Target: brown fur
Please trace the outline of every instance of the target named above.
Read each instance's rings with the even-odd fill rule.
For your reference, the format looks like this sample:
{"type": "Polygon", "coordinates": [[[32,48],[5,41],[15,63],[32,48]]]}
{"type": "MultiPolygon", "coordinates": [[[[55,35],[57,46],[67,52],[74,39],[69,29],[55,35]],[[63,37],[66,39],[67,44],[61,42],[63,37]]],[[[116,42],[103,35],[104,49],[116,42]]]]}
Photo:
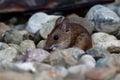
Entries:
{"type": "Polygon", "coordinates": [[[58,49],[63,49],[71,47],[76,47],[80,48],[84,50],[86,50],[92,47],[92,42],[91,37],[87,30],[82,26],[79,24],[69,22],[69,20],[65,18],[66,19],[60,18],[56,21],[56,23],[55,28],[54,28],[48,37],[45,47],[45,49],[49,50],[53,50],[53,46],[57,48],[58,49]],[[54,40],[54,36],[56,35],[60,37],[59,38],[58,40],[54,40]]]}

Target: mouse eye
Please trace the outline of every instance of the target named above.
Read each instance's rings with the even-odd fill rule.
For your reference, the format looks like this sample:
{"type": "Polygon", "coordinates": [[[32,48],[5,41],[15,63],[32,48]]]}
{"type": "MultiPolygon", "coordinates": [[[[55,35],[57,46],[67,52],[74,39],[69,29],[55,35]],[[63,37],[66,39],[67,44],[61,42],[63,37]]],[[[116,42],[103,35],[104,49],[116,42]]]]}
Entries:
{"type": "Polygon", "coordinates": [[[52,38],[54,38],[54,40],[58,40],[59,39],[58,35],[56,35],[52,38]]]}

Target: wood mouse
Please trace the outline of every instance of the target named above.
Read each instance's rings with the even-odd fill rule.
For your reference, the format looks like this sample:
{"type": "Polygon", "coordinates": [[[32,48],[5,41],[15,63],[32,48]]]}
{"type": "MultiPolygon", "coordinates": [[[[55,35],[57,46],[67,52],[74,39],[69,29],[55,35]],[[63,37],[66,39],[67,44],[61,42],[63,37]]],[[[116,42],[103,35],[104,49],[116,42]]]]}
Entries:
{"type": "Polygon", "coordinates": [[[63,49],[71,47],[76,47],[82,49],[86,51],[88,49],[92,47],[92,42],[91,35],[89,33],[82,25],[70,22],[68,18],[60,17],[56,20],[55,26],[51,33],[48,35],[48,40],[47,38],[46,44],[44,48],[45,49],[49,51],[51,51],[57,49],[63,49]]]}

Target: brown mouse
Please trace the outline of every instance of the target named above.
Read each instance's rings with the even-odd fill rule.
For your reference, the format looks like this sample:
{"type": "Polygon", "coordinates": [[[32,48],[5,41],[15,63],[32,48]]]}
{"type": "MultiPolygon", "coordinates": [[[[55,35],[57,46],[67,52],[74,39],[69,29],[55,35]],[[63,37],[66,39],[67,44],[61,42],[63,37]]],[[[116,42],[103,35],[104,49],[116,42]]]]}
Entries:
{"type": "Polygon", "coordinates": [[[92,43],[91,36],[87,30],[82,26],[79,24],[73,23],[71,22],[66,18],[61,17],[57,19],[55,25],[55,26],[51,33],[50,33],[46,42],[45,49],[50,51],[52,50],[59,49],[63,49],[71,47],[76,47],[82,49],[86,51],[88,49],[92,47],[92,43]]]}

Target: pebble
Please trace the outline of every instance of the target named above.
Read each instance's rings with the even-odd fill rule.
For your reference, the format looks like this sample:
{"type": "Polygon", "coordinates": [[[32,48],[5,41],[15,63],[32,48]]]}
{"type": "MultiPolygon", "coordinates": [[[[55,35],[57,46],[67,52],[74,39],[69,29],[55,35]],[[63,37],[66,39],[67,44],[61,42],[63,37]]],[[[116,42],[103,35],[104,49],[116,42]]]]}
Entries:
{"type": "Polygon", "coordinates": [[[0,43],[0,50],[2,50],[8,48],[10,46],[8,44],[1,42],[0,43]]]}
{"type": "Polygon", "coordinates": [[[50,53],[42,49],[31,49],[27,50],[27,59],[25,60],[32,62],[41,62],[45,59],[50,55],[50,53]]]}
{"type": "Polygon", "coordinates": [[[15,29],[19,31],[21,30],[25,30],[26,26],[26,24],[17,24],[19,25],[15,25],[14,28],[15,29]]]}
{"type": "Polygon", "coordinates": [[[115,32],[119,29],[120,23],[120,19],[118,15],[114,12],[108,8],[101,5],[96,5],[92,7],[88,12],[86,16],[86,18],[92,22],[94,26],[96,31],[106,32],[107,33],[111,33],[115,32]]]}
{"type": "Polygon", "coordinates": [[[110,52],[109,52],[105,49],[101,47],[94,47],[86,51],[87,54],[92,56],[96,59],[103,58],[110,55],[110,52]]]}
{"type": "MultiPolygon", "coordinates": [[[[47,14],[42,12],[38,12],[38,13],[33,14],[28,21],[26,29],[30,32],[32,33],[36,33],[38,30],[43,28],[43,24],[49,22],[54,21],[60,16],[48,15],[47,14]]],[[[55,25],[55,22],[54,23],[55,25]]]]}
{"type": "Polygon", "coordinates": [[[0,35],[7,31],[8,30],[10,30],[10,27],[7,25],[1,22],[0,23],[0,35]]]}
{"type": "Polygon", "coordinates": [[[18,55],[17,50],[11,47],[9,47],[0,51],[0,61],[1,63],[5,63],[12,62],[17,55],[18,55]]]}
{"type": "Polygon", "coordinates": [[[117,38],[115,36],[107,34],[107,33],[102,32],[98,32],[93,34],[92,33],[92,38],[93,46],[101,42],[108,42],[112,40],[117,40],[117,38]]]}
{"type": "Polygon", "coordinates": [[[109,80],[114,77],[116,73],[116,69],[112,68],[94,68],[89,71],[85,73],[85,77],[90,79],[93,80],[109,80]],[[92,74],[91,75],[91,73],[92,73],[92,74]]]}
{"type": "Polygon", "coordinates": [[[42,40],[37,44],[37,48],[42,48],[42,50],[45,46],[46,42],[46,40],[42,40]]]}
{"type": "Polygon", "coordinates": [[[31,40],[25,40],[21,42],[20,46],[22,50],[22,51],[26,53],[26,52],[28,49],[32,49],[36,48],[36,47],[33,41],[31,40]]]}
{"type": "Polygon", "coordinates": [[[48,61],[51,65],[60,66],[67,66],[65,67],[72,66],[78,64],[79,57],[80,55],[86,53],[84,51],[77,48],[69,48],[67,49],[61,50],[57,50],[53,52],[50,53],[52,54],[48,57],[48,61]]]}
{"type": "Polygon", "coordinates": [[[17,31],[18,30],[12,29],[10,30],[9,30],[4,33],[4,38],[3,36],[4,42],[8,43],[12,43],[20,45],[19,44],[23,41],[23,37],[22,34],[17,31]]]}
{"type": "Polygon", "coordinates": [[[34,39],[33,39],[36,45],[42,40],[42,38],[39,32],[41,31],[39,29],[34,35],[34,39]]]}
{"type": "Polygon", "coordinates": [[[79,24],[83,26],[85,27],[83,28],[86,28],[90,34],[92,33],[94,29],[94,25],[88,20],[85,18],[77,16],[79,15],[73,14],[71,15],[69,15],[68,18],[70,21],[71,22],[79,24]]]}
{"type": "Polygon", "coordinates": [[[97,60],[96,65],[96,67],[101,67],[99,68],[105,67],[109,67],[108,62],[108,60],[104,58],[100,58],[102,59],[97,60]]]}

